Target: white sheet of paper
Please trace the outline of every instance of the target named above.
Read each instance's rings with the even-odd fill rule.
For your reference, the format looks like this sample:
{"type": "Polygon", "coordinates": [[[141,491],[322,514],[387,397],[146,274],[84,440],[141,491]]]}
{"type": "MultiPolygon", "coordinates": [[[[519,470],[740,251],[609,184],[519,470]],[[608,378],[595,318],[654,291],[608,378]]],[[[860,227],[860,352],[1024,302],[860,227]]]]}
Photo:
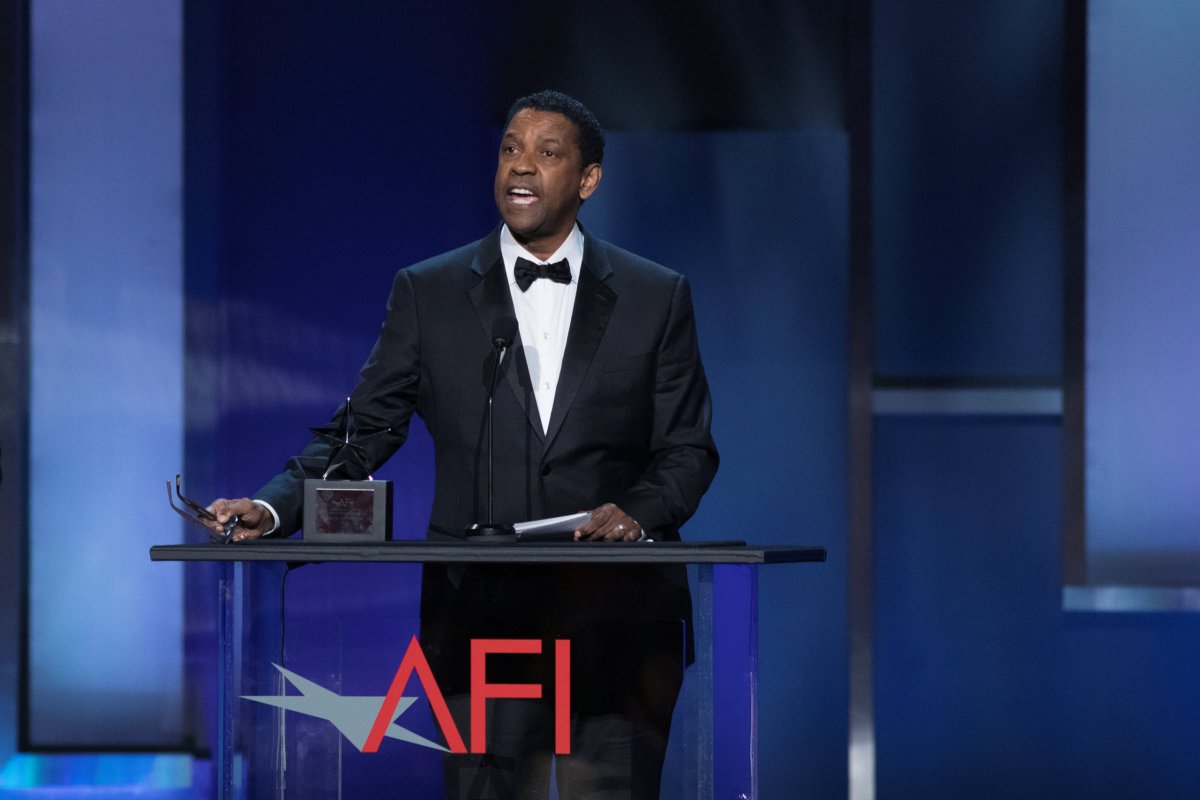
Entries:
{"type": "Polygon", "coordinates": [[[514,528],[518,535],[525,533],[567,533],[575,531],[579,526],[591,519],[591,512],[581,512],[575,514],[551,518],[515,523],[514,528]]]}

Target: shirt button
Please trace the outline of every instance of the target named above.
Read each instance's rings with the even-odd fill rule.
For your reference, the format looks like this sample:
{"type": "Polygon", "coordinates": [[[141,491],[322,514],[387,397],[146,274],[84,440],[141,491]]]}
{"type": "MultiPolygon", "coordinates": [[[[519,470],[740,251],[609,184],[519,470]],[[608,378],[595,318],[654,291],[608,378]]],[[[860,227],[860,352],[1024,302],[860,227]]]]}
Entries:
{"type": "Polygon", "coordinates": [[[551,336],[550,332],[547,331],[543,333],[543,337],[545,340],[549,340],[551,336]]]}
{"type": "Polygon", "coordinates": [[[549,390],[550,386],[549,382],[543,382],[542,387],[543,390],[549,390]]]}

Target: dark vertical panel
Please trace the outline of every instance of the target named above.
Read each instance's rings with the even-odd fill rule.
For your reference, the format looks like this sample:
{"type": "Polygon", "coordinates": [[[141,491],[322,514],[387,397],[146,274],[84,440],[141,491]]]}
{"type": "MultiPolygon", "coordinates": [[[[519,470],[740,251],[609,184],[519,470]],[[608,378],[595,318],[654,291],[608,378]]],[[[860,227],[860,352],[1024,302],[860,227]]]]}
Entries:
{"type": "MultiPolygon", "coordinates": [[[[223,486],[224,453],[216,446],[219,426],[219,357],[222,338],[218,315],[222,264],[227,260],[225,225],[221,224],[224,202],[230,64],[224,30],[228,22],[228,3],[223,0],[208,2],[185,2],[183,9],[184,196],[183,219],[185,324],[184,417],[184,477],[190,496],[202,498],[216,497],[223,486]]],[[[197,563],[184,569],[184,649],[185,671],[183,713],[185,730],[196,753],[210,755],[215,742],[217,699],[215,679],[218,667],[215,633],[218,565],[197,563]]],[[[181,521],[186,541],[203,542],[204,531],[181,521]]]]}
{"type": "Polygon", "coordinates": [[[25,266],[26,191],[27,85],[27,27],[25,2],[11,2],[0,5],[0,33],[4,45],[0,59],[0,145],[0,187],[4,188],[0,200],[0,284],[5,290],[0,300],[0,325],[4,326],[6,345],[24,311],[24,296],[12,290],[19,288],[25,266]]]}
{"type": "Polygon", "coordinates": [[[27,0],[0,3],[0,387],[0,520],[0,765],[16,750],[19,711],[17,701],[20,664],[24,663],[25,545],[27,510],[27,457],[28,325],[27,314],[28,278],[28,213],[27,190],[28,75],[27,0]]]}
{"type": "Polygon", "coordinates": [[[1061,372],[1062,284],[1062,6],[1038,0],[1005,2],[879,3],[873,8],[873,153],[876,316],[875,357],[877,375],[899,381],[942,379],[1057,384],[1061,372]]]}
{"type": "Polygon", "coordinates": [[[874,280],[872,172],[872,0],[858,0],[850,5],[846,63],[847,107],[846,123],[850,138],[850,221],[848,337],[849,420],[848,455],[848,557],[847,574],[849,661],[849,795],[852,800],[869,800],[874,797],[875,773],[873,631],[874,609],[873,582],[873,531],[872,512],[874,280]]]}
{"type": "Polygon", "coordinates": [[[1085,378],[1086,185],[1087,7],[1087,0],[1067,0],[1065,7],[1063,64],[1064,73],[1063,320],[1063,578],[1066,585],[1086,584],[1085,478],[1085,378]]]}

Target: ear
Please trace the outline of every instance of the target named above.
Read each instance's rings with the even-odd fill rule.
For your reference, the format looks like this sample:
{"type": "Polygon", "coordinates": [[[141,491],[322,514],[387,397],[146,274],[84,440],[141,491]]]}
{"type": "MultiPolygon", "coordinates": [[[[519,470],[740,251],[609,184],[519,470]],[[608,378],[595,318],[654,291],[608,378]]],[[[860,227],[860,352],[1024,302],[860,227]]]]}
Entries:
{"type": "Polygon", "coordinates": [[[585,168],[581,177],[579,192],[580,200],[583,201],[589,198],[593,194],[597,187],[602,176],[602,169],[600,163],[594,163],[589,165],[585,168]]]}

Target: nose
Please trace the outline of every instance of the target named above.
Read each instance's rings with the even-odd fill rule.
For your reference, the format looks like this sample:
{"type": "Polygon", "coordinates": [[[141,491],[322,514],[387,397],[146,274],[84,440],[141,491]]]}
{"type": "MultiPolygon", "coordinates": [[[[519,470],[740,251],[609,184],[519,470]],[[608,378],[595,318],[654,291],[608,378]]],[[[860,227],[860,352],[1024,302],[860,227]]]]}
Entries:
{"type": "Polygon", "coordinates": [[[536,172],[536,163],[532,154],[527,150],[521,150],[511,164],[511,170],[514,174],[523,175],[528,175],[536,172]]]}

